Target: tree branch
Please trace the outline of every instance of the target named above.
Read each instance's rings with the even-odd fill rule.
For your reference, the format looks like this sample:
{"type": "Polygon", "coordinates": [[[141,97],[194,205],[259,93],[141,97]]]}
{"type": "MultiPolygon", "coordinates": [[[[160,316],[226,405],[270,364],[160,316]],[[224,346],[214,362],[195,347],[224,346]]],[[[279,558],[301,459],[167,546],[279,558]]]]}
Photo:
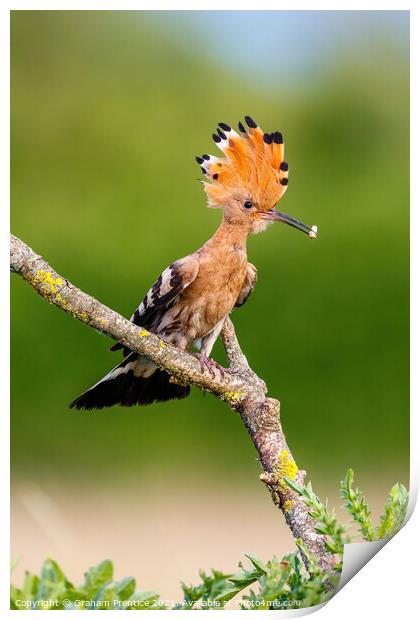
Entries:
{"type": "Polygon", "coordinates": [[[295,538],[300,538],[311,554],[317,558],[320,566],[326,570],[331,570],[336,564],[335,556],[325,550],[324,537],[316,532],[315,525],[303,500],[283,482],[284,475],[302,484],[306,473],[297,467],[280,424],[280,402],[266,396],[266,387],[264,381],[258,377],[250,367],[239,345],[232,322],[228,317],[221,334],[230,364],[223,377],[217,371],[214,377],[208,370],[203,372],[199,361],[191,354],[181,350],[142,328],[135,325],[70,283],[67,279],[60,275],[40,256],[18,238],[11,234],[10,269],[19,275],[39,294],[50,303],[57,306],[80,321],[111,337],[131,350],[146,356],[172,376],[174,381],[194,385],[213,394],[228,403],[230,407],[239,413],[255,445],[263,471],[260,478],[267,486],[274,502],[282,511],[295,538]]]}

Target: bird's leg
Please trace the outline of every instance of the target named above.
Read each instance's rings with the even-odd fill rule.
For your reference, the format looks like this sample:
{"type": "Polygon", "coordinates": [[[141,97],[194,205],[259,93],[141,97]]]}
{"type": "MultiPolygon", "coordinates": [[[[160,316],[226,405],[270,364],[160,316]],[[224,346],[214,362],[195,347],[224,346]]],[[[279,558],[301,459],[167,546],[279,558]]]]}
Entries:
{"type": "Polygon", "coordinates": [[[200,352],[195,352],[191,354],[200,361],[201,371],[203,374],[207,370],[211,374],[214,379],[215,376],[215,370],[218,370],[223,378],[225,373],[225,368],[219,364],[219,363],[200,352]]]}

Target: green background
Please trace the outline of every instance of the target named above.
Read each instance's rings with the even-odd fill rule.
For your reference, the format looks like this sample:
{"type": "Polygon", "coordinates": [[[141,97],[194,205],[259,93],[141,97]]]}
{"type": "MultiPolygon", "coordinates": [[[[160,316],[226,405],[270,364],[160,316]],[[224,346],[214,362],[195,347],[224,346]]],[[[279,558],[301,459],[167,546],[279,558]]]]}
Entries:
{"type": "MultiPolygon", "coordinates": [[[[12,231],[39,252],[66,278],[128,317],[164,267],[199,247],[219,225],[221,212],[206,209],[194,155],[218,152],[210,137],[219,120],[234,124],[248,113],[266,130],[282,130],[290,169],[289,189],[279,208],[310,225],[318,224],[319,238],[314,243],[289,227],[274,225],[265,233],[248,240],[249,259],[258,267],[259,281],[250,301],[232,315],[242,347],[252,366],[282,403],[282,423],[295,456],[321,494],[332,479],[336,485],[350,465],[365,488],[389,487],[396,481],[409,483],[409,75],[407,14],[395,13],[404,26],[398,32],[390,20],[373,19],[374,31],[362,30],[364,16],[348,16],[349,43],[327,52],[318,63],[308,54],[298,75],[287,74],[287,56],[277,59],[267,72],[263,66],[240,67],[205,34],[207,14],[88,12],[13,12],[12,17],[11,183],[12,231]]],[[[61,484],[91,486],[148,481],[160,488],[191,473],[219,488],[229,488],[229,475],[252,494],[259,473],[254,451],[238,416],[219,401],[194,389],[188,400],[130,409],[116,408],[91,413],[70,411],[67,404],[115,364],[119,354],[107,352],[110,341],[41,300],[21,279],[12,276],[12,472],[16,481],[59,479],[61,484]]],[[[250,28],[236,31],[248,46],[256,14],[240,14],[250,28]]],[[[278,21],[280,35],[289,15],[279,12],[269,18],[278,21]]],[[[223,349],[218,343],[214,356],[224,363],[223,349]]]]}

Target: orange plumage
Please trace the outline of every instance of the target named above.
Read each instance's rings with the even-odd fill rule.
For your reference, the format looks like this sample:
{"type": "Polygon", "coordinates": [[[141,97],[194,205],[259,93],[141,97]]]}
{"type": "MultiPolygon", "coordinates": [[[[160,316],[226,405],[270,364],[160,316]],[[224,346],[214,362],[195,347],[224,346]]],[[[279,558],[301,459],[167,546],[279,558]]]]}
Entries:
{"type": "Polygon", "coordinates": [[[227,200],[236,190],[247,191],[255,204],[262,211],[271,209],[280,199],[284,194],[287,188],[288,172],[288,165],[283,161],[284,153],[283,137],[279,131],[269,134],[263,132],[250,117],[246,117],[247,129],[240,123],[240,135],[225,123],[221,123],[217,134],[213,134],[213,139],[224,154],[225,158],[218,158],[207,155],[197,158],[203,172],[212,181],[203,183],[210,207],[224,207],[227,200]]]}

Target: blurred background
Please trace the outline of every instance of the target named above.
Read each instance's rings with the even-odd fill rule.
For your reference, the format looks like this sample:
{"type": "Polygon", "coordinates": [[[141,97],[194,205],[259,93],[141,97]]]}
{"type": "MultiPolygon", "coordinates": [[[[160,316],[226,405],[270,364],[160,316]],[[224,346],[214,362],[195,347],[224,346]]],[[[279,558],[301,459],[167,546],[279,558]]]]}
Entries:
{"type": "MultiPolygon", "coordinates": [[[[234,124],[248,113],[267,131],[282,130],[290,169],[289,190],[281,204],[282,210],[320,229],[315,243],[287,226],[275,225],[249,241],[249,259],[258,266],[259,280],[254,295],[233,318],[242,347],[252,366],[282,403],[282,424],[299,465],[306,470],[318,494],[339,508],[338,484],[351,466],[376,515],[394,481],[409,482],[409,16],[408,12],[116,12],[16,11],[12,13],[11,153],[12,230],[75,284],[128,318],[164,266],[198,248],[218,227],[221,212],[207,209],[194,156],[217,150],[210,136],[219,121],[234,124]]],[[[71,579],[81,582],[83,570],[108,556],[115,561],[117,576],[134,575],[140,588],[159,590],[163,597],[178,597],[178,582],[194,580],[199,568],[233,570],[244,551],[267,558],[293,550],[293,539],[258,478],[260,472],[256,454],[238,416],[217,400],[194,389],[188,400],[130,409],[118,408],[94,412],[69,411],[68,403],[114,365],[119,355],[108,352],[109,340],[44,302],[20,279],[12,276],[12,557],[21,559],[12,579],[20,583],[24,569],[37,570],[48,553],[63,564],[71,579]]],[[[223,348],[218,343],[214,356],[224,364],[223,348]]]]}

